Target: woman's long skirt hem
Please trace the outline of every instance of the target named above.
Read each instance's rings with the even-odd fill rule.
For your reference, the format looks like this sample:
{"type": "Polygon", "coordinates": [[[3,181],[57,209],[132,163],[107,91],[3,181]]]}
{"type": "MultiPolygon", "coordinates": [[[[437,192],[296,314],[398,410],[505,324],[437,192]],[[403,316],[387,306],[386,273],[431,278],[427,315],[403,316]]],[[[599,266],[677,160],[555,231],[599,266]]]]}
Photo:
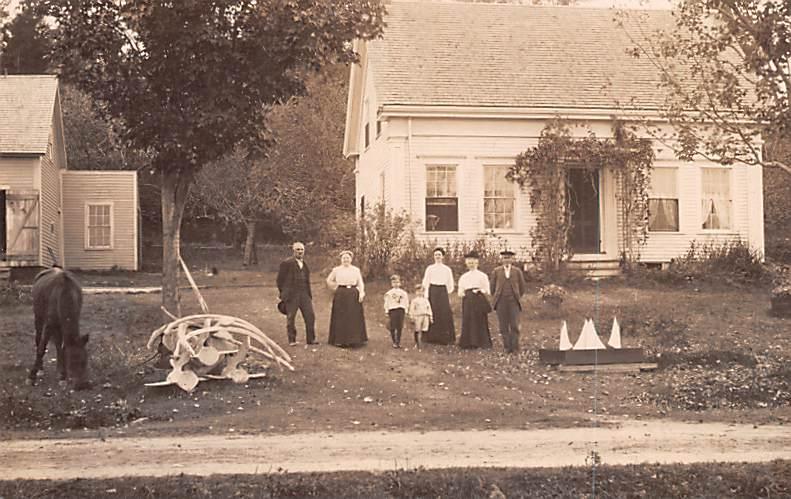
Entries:
{"type": "Polygon", "coordinates": [[[445,345],[453,344],[456,338],[455,329],[449,298],[446,286],[442,285],[431,285],[429,288],[429,301],[431,305],[433,316],[433,322],[429,327],[428,331],[424,336],[424,342],[445,345]]]}
{"type": "Polygon", "coordinates": [[[459,341],[459,347],[464,349],[485,348],[492,348],[492,343],[488,323],[488,315],[492,308],[483,294],[467,293],[462,302],[462,329],[459,341]]]}
{"type": "Polygon", "coordinates": [[[335,292],[332,305],[328,343],[335,346],[352,347],[364,345],[368,341],[363,310],[363,306],[359,301],[359,291],[355,288],[338,287],[335,292]]]}

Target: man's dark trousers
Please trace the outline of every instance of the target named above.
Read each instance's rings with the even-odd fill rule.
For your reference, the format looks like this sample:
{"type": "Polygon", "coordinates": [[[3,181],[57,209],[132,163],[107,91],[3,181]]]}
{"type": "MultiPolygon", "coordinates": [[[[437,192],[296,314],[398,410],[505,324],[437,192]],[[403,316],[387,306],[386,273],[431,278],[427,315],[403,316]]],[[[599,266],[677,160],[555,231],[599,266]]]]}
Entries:
{"type": "Polygon", "coordinates": [[[510,353],[519,351],[519,333],[520,307],[518,299],[511,290],[511,285],[506,287],[497,303],[496,309],[505,351],[510,353]]]}
{"type": "Polygon", "coordinates": [[[291,296],[286,302],[287,320],[287,330],[288,340],[290,343],[296,341],[296,331],[295,322],[297,311],[301,312],[305,323],[306,333],[306,342],[310,344],[315,342],[315,317],[311,297],[303,289],[291,296]]]}

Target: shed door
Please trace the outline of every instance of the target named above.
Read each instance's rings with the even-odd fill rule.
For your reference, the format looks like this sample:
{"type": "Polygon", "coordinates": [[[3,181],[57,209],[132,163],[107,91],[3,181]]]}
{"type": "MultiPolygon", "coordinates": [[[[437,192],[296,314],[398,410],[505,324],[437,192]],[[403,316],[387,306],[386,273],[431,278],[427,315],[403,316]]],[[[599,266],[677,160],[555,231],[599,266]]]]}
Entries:
{"type": "Polygon", "coordinates": [[[9,260],[15,260],[38,261],[39,247],[39,196],[38,191],[6,191],[5,214],[6,253],[9,260]]]}

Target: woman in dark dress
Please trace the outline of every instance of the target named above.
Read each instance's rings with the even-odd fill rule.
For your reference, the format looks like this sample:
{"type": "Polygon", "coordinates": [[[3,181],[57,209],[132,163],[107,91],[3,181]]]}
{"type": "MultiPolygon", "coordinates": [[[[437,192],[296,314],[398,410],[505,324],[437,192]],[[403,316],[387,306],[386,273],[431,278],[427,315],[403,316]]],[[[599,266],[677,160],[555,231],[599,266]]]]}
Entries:
{"type": "Polygon", "coordinates": [[[365,295],[363,279],[359,268],[350,264],[354,255],[349,251],[344,251],[340,253],[341,264],[333,269],[327,279],[327,284],[334,290],[328,343],[337,346],[343,347],[362,346],[368,341],[362,303],[365,295]]]}
{"type": "Polygon", "coordinates": [[[486,296],[490,294],[490,283],[487,275],[478,270],[479,258],[477,252],[471,252],[465,256],[465,261],[468,271],[461,276],[458,285],[458,293],[462,300],[462,329],[459,341],[459,346],[464,349],[481,348],[491,348],[492,344],[488,323],[488,315],[492,309],[486,296]]]}
{"type": "Polygon", "coordinates": [[[455,343],[455,328],[448,295],[454,291],[454,281],[451,269],[443,263],[445,250],[441,248],[436,248],[433,253],[435,263],[426,268],[422,282],[425,294],[430,303],[433,314],[434,321],[430,326],[428,331],[424,336],[424,342],[447,345],[455,343]]]}

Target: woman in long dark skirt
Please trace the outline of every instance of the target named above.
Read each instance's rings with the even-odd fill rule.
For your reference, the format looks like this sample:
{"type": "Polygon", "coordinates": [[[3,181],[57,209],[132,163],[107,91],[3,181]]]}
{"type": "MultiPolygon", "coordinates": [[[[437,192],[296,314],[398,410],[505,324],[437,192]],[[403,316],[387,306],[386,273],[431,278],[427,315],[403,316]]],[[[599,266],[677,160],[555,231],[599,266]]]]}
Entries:
{"type": "Polygon", "coordinates": [[[481,348],[491,348],[492,344],[488,323],[488,315],[492,309],[486,295],[490,295],[490,283],[487,275],[478,270],[479,256],[475,251],[465,255],[465,261],[468,271],[461,276],[458,286],[458,295],[463,298],[462,305],[462,329],[459,341],[459,346],[464,349],[481,348]]]}
{"type": "Polygon", "coordinates": [[[353,254],[349,251],[344,251],[340,253],[341,264],[333,269],[327,279],[328,285],[334,290],[328,343],[340,347],[351,347],[363,345],[368,341],[362,303],[365,295],[363,279],[360,270],[355,266],[351,265],[353,254]]]}
{"type": "Polygon", "coordinates": [[[454,291],[454,281],[451,269],[443,263],[445,250],[441,248],[436,248],[433,253],[435,263],[427,267],[425,271],[422,284],[432,309],[434,321],[430,326],[428,331],[424,336],[424,342],[447,345],[455,343],[455,328],[448,295],[454,291]]]}

